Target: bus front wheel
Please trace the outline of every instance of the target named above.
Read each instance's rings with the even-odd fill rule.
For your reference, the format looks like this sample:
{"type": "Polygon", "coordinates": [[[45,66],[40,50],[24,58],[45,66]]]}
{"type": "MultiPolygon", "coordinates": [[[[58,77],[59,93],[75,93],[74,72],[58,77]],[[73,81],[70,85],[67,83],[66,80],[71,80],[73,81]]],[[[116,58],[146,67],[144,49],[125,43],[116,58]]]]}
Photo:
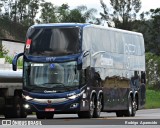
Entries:
{"type": "Polygon", "coordinates": [[[94,98],[96,98],[95,95],[93,95],[90,100],[89,105],[89,110],[87,111],[79,112],[78,115],[79,118],[92,118],[94,114],[95,110],[95,105],[96,107],[95,102],[96,99],[94,98]]]}

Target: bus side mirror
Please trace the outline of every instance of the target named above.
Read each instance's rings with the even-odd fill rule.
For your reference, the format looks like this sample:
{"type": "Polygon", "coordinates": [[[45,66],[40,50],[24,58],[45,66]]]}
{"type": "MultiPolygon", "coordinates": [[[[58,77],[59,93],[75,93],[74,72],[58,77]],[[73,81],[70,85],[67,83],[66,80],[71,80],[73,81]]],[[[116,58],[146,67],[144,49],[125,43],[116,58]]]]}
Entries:
{"type": "Polygon", "coordinates": [[[89,51],[85,51],[79,56],[78,61],[77,65],[78,63],[77,68],[79,70],[83,69],[82,68],[83,59],[88,56],[90,52],[89,51]]]}
{"type": "Polygon", "coordinates": [[[13,71],[17,71],[17,62],[18,58],[24,55],[24,53],[20,53],[16,55],[12,61],[12,69],[13,71]]]}

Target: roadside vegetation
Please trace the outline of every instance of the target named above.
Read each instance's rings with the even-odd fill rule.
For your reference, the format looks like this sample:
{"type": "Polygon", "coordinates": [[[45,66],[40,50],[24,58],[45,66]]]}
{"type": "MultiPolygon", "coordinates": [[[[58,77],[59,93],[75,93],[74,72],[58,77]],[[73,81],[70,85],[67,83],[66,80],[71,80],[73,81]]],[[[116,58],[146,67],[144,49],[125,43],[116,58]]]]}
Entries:
{"type": "MultiPolygon", "coordinates": [[[[19,61],[17,63],[18,69],[22,69],[23,67],[23,59],[21,58],[17,60],[19,61]]],[[[5,61],[10,64],[12,64],[12,61],[14,57],[5,56],[5,61]]]]}
{"type": "MultiPolygon", "coordinates": [[[[9,64],[12,64],[12,61],[14,57],[12,57],[8,56],[8,50],[5,49],[3,45],[0,45],[0,58],[5,58],[5,62],[9,64]]],[[[22,69],[23,67],[23,59],[22,58],[18,60],[17,64],[19,69],[22,69]]]]}
{"type": "Polygon", "coordinates": [[[146,53],[146,83],[147,81],[146,85],[147,87],[146,94],[146,101],[145,108],[147,109],[160,108],[160,56],[152,53],[151,52],[147,52],[149,53],[146,53]]]}
{"type": "Polygon", "coordinates": [[[146,100],[145,109],[149,109],[160,108],[160,90],[158,91],[150,89],[147,89],[146,92],[146,100]]]}

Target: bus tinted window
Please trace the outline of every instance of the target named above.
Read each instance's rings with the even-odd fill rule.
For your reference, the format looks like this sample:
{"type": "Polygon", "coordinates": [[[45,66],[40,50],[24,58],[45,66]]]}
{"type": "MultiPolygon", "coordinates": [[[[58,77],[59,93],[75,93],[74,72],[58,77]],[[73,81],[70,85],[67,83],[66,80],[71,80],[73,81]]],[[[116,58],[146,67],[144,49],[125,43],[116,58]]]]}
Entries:
{"type": "Polygon", "coordinates": [[[79,53],[80,51],[80,42],[79,44],[80,37],[80,33],[79,28],[34,28],[30,34],[28,31],[28,36],[27,38],[32,40],[32,42],[30,48],[31,49],[26,49],[27,52],[28,50],[28,54],[33,55],[49,56],[58,55],[58,56],[72,54],[79,53]]]}

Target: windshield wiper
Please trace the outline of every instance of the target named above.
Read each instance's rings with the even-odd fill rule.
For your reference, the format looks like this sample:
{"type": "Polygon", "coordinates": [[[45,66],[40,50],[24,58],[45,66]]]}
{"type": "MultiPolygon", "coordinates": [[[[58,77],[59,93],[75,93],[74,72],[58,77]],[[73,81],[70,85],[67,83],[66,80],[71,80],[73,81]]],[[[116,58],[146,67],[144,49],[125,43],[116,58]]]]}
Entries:
{"type": "Polygon", "coordinates": [[[58,88],[58,87],[62,86],[60,87],[64,87],[65,90],[70,91],[72,91],[62,83],[44,83],[40,85],[43,85],[44,88],[44,85],[50,84],[55,86],[54,87],[58,88]]]}

